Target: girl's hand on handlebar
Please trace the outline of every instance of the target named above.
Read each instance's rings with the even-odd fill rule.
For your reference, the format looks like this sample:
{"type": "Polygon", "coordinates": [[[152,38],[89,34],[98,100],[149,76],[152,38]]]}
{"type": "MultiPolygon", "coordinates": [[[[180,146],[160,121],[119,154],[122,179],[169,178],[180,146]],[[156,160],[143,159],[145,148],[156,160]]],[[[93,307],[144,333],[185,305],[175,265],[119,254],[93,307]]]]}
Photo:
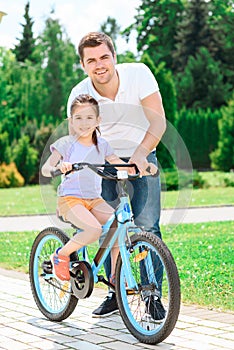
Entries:
{"type": "Polygon", "coordinates": [[[63,162],[58,166],[60,167],[58,167],[63,174],[67,173],[67,172],[72,170],[72,163],[68,162],[63,162]]]}

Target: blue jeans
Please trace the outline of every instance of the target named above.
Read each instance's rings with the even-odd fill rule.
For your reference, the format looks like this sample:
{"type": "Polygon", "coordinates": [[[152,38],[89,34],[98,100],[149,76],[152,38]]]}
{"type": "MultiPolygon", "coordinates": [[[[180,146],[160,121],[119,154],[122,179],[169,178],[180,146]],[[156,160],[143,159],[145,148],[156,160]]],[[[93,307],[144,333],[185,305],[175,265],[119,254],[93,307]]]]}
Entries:
{"type": "MultiPolygon", "coordinates": [[[[137,226],[144,226],[145,230],[150,231],[154,233],[161,238],[160,226],[159,225],[161,206],[160,198],[161,186],[159,177],[145,176],[132,181],[128,181],[127,184],[128,188],[128,192],[130,196],[133,214],[134,216],[134,221],[137,226]]],[[[102,185],[102,196],[111,206],[115,208],[118,204],[117,185],[115,181],[111,180],[103,180],[102,185]]],[[[105,260],[104,265],[107,277],[109,277],[111,273],[110,257],[105,260]]],[[[156,157],[154,153],[150,153],[146,160],[157,165],[157,161],[156,157]]],[[[128,159],[123,158],[123,160],[128,161],[128,159]]]]}

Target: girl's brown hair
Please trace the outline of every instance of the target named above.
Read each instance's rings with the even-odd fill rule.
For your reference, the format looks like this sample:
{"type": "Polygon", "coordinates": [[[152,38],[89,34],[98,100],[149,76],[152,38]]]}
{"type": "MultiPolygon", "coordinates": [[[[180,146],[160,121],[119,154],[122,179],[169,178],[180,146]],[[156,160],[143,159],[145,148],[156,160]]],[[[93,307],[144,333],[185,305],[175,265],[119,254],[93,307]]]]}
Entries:
{"type": "MultiPolygon", "coordinates": [[[[97,117],[99,116],[99,106],[97,101],[91,96],[87,94],[81,94],[77,96],[73,101],[70,108],[70,113],[71,117],[72,117],[74,109],[78,106],[84,105],[85,104],[89,104],[93,106],[97,117]]],[[[97,130],[101,135],[99,127],[97,126],[95,130],[93,131],[92,138],[93,143],[97,148],[98,150],[98,143],[97,134],[97,130]]]]}

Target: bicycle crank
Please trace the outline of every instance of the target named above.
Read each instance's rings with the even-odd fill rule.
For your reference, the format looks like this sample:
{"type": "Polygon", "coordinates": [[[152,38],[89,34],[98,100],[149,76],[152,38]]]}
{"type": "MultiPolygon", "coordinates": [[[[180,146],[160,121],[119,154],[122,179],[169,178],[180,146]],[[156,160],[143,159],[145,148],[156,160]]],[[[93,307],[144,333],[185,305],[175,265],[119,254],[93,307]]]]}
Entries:
{"type": "Polygon", "coordinates": [[[73,265],[72,266],[70,271],[71,277],[71,282],[72,290],[74,294],[78,299],[82,299],[86,298],[90,296],[93,290],[94,284],[94,280],[93,273],[91,267],[89,263],[85,261],[76,261],[71,264],[73,265]]]}

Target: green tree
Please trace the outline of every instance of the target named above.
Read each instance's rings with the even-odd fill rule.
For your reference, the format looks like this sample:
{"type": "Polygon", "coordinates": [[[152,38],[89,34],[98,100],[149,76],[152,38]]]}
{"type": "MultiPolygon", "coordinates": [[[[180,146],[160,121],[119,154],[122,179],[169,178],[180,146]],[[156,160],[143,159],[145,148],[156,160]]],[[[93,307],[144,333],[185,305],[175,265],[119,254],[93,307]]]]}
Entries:
{"type": "Polygon", "coordinates": [[[140,53],[147,52],[156,65],[161,62],[166,62],[166,67],[170,68],[173,62],[171,54],[175,47],[175,40],[174,36],[176,31],[177,25],[181,18],[184,7],[184,0],[142,0],[141,4],[138,9],[138,13],[135,17],[135,22],[123,31],[123,35],[128,39],[132,31],[137,30],[137,48],[140,53]]]}
{"type": "Polygon", "coordinates": [[[13,142],[13,140],[19,138],[21,133],[21,129],[27,122],[36,120],[39,126],[44,109],[44,103],[47,93],[43,79],[43,71],[39,63],[35,64],[28,60],[24,62],[18,62],[15,55],[13,54],[11,50],[0,48],[0,63],[1,67],[0,74],[0,121],[3,131],[7,131],[9,135],[9,139],[13,142]]]}
{"type": "Polygon", "coordinates": [[[138,61],[137,60],[137,59],[134,54],[130,51],[126,51],[126,52],[117,55],[117,59],[118,63],[123,63],[127,62],[129,63],[138,61]]]}
{"type": "Polygon", "coordinates": [[[223,105],[230,95],[231,85],[225,82],[225,80],[220,62],[214,60],[211,56],[209,52],[205,47],[201,47],[195,56],[190,56],[184,71],[177,74],[176,84],[177,86],[179,108],[185,106],[190,109],[207,108],[216,109],[223,105]]]}
{"type": "Polygon", "coordinates": [[[103,32],[109,36],[110,36],[113,42],[115,49],[117,49],[116,46],[116,41],[120,33],[120,29],[121,29],[116,20],[116,19],[109,16],[108,16],[106,21],[102,24],[101,23],[100,31],[103,32]]]}
{"type": "Polygon", "coordinates": [[[13,159],[20,173],[24,178],[25,180],[25,184],[29,184],[31,179],[34,177],[37,171],[37,164],[38,152],[32,147],[30,145],[29,137],[26,135],[21,137],[16,145],[13,150],[13,159]]]}
{"type": "Polygon", "coordinates": [[[232,98],[228,105],[222,108],[222,117],[219,121],[218,125],[219,129],[219,137],[218,146],[216,150],[210,154],[211,161],[211,165],[213,169],[228,171],[234,168],[234,117],[233,119],[234,113],[234,98],[232,98]]]}
{"type": "Polygon", "coordinates": [[[223,73],[225,77],[225,80],[233,86],[234,84],[234,59],[233,61],[234,53],[233,37],[234,27],[234,0],[213,0],[209,2],[209,8],[212,15],[208,17],[210,27],[211,27],[214,33],[216,48],[214,59],[221,62],[222,66],[223,73]]]}
{"type": "Polygon", "coordinates": [[[155,77],[159,85],[165,111],[166,116],[169,121],[173,124],[174,124],[175,117],[177,109],[176,94],[176,92],[174,82],[171,73],[168,69],[165,68],[165,63],[161,63],[156,67],[153,61],[147,52],[147,53],[143,54],[141,58],[141,62],[146,64],[148,66],[155,77]]]}
{"type": "Polygon", "coordinates": [[[44,81],[44,85],[46,88],[46,96],[44,100],[44,109],[42,115],[49,115],[54,117],[54,124],[61,122],[62,118],[64,118],[66,102],[71,89],[78,81],[84,77],[84,74],[79,65],[78,56],[75,51],[74,46],[68,38],[66,33],[60,24],[58,19],[47,18],[44,31],[38,39],[37,56],[40,52],[41,61],[42,60],[41,64],[43,68],[44,81]]]}
{"type": "Polygon", "coordinates": [[[17,39],[19,40],[19,44],[15,46],[14,50],[12,51],[15,53],[17,60],[21,62],[25,62],[26,59],[33,61],[34,61],[33,54],[35,46],[35,40],[33,37],[33,33],[32,29],[34,21],[32,19],[29,15],[29,12],[30,2],[28,2],[25,7],[25,12],[24,16],[26,24],[21,24],[23,28],[23,35],[22,39],[17,39]]]}
{"type": "Polygon", "coordinates": [[[11,51],[6,49],[2,47],[0,47],[0,68],[1,66],[0,73],[0,123],[2,122],[5,117],[7,117],[7,116],[9,112],[9,108],[8,93],[10,89],[9,79],[8,78],[10,73],[11,67],[11,61],[14,60],[14,56],[11,52],[11,51]]]}
{"type": "Polygon", "coordinates": [[[44,70],[45,78],[45,82],[47,86],[48,94],[47,98],[45,102],[47,113],[61,120],[62,115],[61,111],[61,107],[63,99],[62,89],[61,72],[59,63],[63,56],[61,44],[62,44],[62,29],[58,21],[51,18],[46,19],[46,26],[45,30],[43,34],[44,54],[44,63],[46,63],[46,66],[44,70]]]}
{"type": "Polygon", "coordinates": [[[7,132],[2,132],[4,133],[0,133],[0,151],[1,149],[0,156],[0,164],[5,163],[5,164],[9,164],[11,160],[11,152],[10,147],[9,136],[7,132]]]}
{"type": "Polygon", "coordinates": [[[201,47],[206,47],[209,51],[211,53],[216,51],[216,47],[215,43],[214,34],[212,30],[208,24],[209,8],[207,0],[189,0],[185,9],[181,21],[178,23],[175,38],[176,42],[175,49],[173,52],[173,66],[175,70],[183,72],[187,64],[188,60],[191,56],[195,56],[199,51],[201,47]]]}
{"type": "MultiPolygon", "coordinates": [[[[151,71],[154,75],[159,85],[164,107],[167,120],[167,125],[169,121],[169,123],[174,124],[177,108],[176,97],[176,93],[173,80],[171,74],[171,72],[166,69],[164,62],[155,67],[154,63],[146,52],[141,58],[141,62],[145,63],[149,67],[151,71]]],[[[160,143],[157,147],[157,155],[160,162],[164,168],[168,168],[173,167],[173,164],[176,160],[175,144],[176,140],[174,136],[176,135],[171,133],[171,128],[167,127],[165,134],[164,134],[160,143]]]]}

